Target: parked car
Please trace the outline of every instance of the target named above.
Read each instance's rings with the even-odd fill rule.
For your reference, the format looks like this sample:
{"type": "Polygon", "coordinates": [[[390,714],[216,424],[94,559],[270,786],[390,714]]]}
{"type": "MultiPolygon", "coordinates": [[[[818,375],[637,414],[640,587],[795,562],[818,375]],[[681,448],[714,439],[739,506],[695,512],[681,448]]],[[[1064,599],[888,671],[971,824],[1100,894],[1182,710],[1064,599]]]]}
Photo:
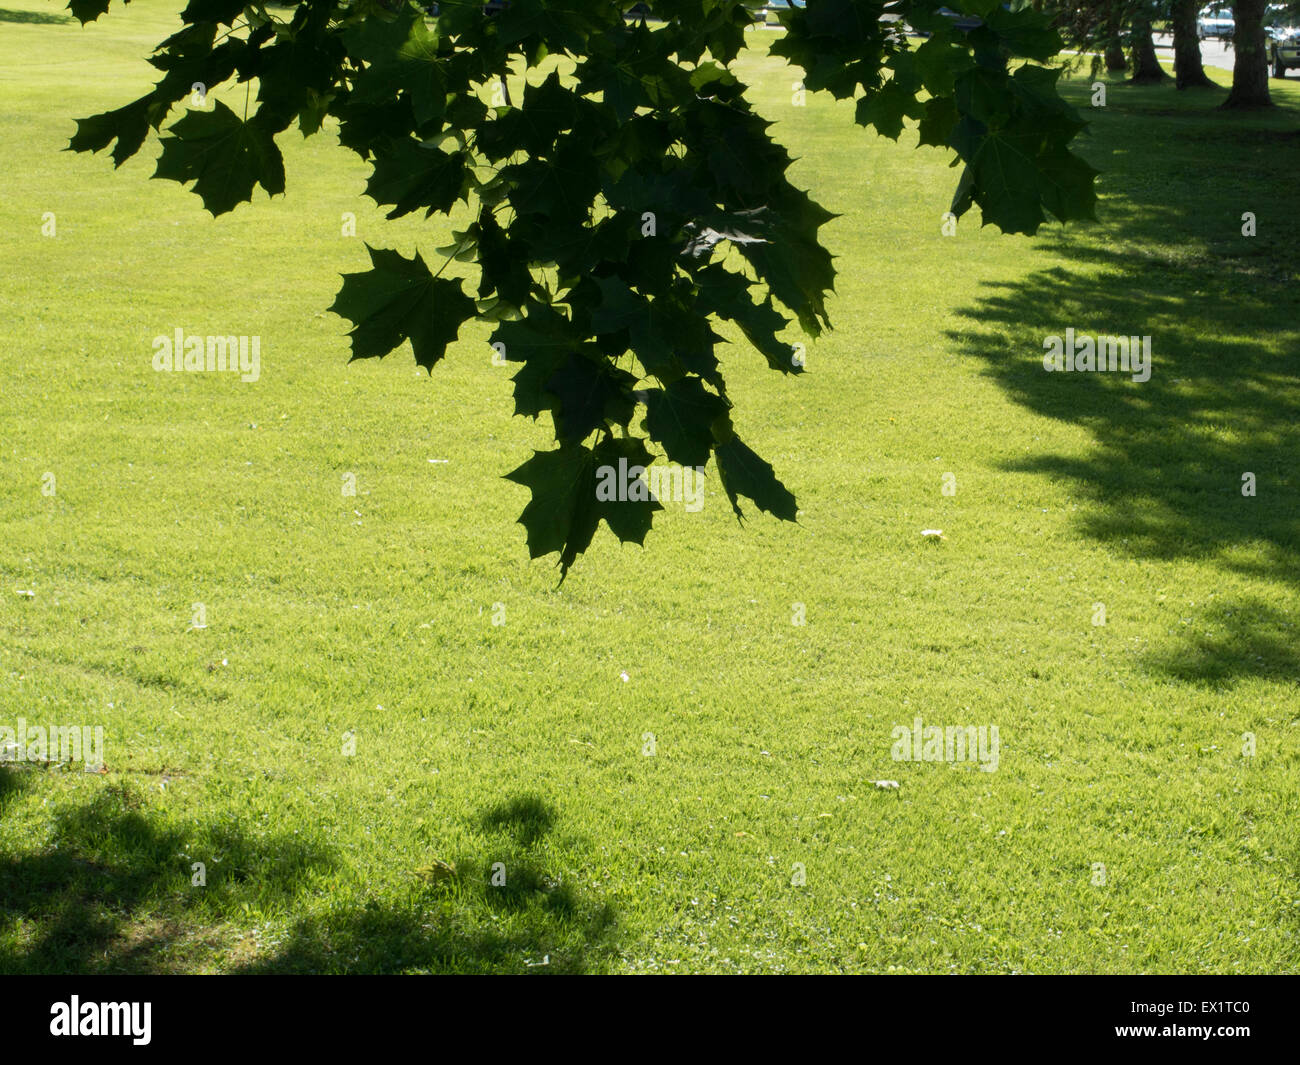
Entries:
{"type": "Polygon", "coordinates": [[[1300,32],[1299,13],[1293,13],[1286,4],[1270,4],[1266,9],[1263,24],[1270,41],[1281,40],[1292,36],[1300,32]]]}
{"type": "Polygon", "coordinates": [[[1230,13],[1222,12],[1212,4],[1202,9],[1197,21],[1198,35],[1201,39],[1208,39],[1215,38],[1223,40],[1231,40],[1235,30],[1235,21],[1230,13]]]}
{"type": "Polygon", "coordinates": [[[1264,16],[1264,26],[1270,31],[1276,28],[1287,26],[1289,30],[1297,28],[1289,25],[1293,16],[1289,9],[1289,5],[1284,3],[1272,3],[1267,5],[1264,16]]]}
{"type": "Polygon", "coordinates": [[[1269,54],[1272,76],[1276,78],[1284,78],[1287,70],[1293,68],[1300,68],[1300,31],[1288,28],[1273,33],[1269,45],[1269,54]]]}

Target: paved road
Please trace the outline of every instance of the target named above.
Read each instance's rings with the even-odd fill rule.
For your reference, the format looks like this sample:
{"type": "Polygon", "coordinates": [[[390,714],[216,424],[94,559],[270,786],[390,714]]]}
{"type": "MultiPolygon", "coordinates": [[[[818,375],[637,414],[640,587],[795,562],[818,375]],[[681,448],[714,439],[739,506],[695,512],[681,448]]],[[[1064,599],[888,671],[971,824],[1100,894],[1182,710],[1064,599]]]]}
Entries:
{"type": "MultiPolygon", "coordinates": [[[[1217,39],[1201,40],[1202,61],[1204,65],[1228,70],[1232,70],[1234,57],[1232,48],[1229,43],[1217,39]]],[[[1156,34],[1153,38],[1162,64],[1172,69],[1173,60],[1171,36],[1156,34]]]]}

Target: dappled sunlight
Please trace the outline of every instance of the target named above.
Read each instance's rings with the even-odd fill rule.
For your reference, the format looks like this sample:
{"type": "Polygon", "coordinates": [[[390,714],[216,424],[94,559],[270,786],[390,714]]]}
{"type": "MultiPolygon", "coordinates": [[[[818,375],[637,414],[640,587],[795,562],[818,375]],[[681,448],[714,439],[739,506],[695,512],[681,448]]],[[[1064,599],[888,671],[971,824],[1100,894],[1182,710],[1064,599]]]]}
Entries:
{"type": "MultiPolygon", "coordinates": [[[[1018,403],[1043,416],[1086,427],[1094,441],[1085,455],[1036,454],[1008,462],[1006,468],[1073,483],[1089,502],[1076,518],[1080,536],[1126,554],[1167,561],[1212,557],[1229,570],[1275,584],[1292,597],[1300,587],[1300,511],[1295,498],[1295,461],[1300,452],[1300,253],[1291,223],[1300,207],[1289,154],[1268,155],[1251,171],[1236,170],[1235,162],[1254,145],[1277,143],[1295,134],[1243,124],[1236,130],[1179,112],[1186,129],[1169,131],[1170,142],[1151,149],[1145,169],[1170,181],[1150,181],[1116,165],[1124,137],[1125,97],[1117,90],[1110,99],[1114,115],[1099,116],[1084,151],[1103,172],[1099,223],[1051,246],[1067,262],[1014,281],[985,284],[977,300],[960,312],[975,328],[950,336],[963,354],[984,360],[986,373],[1018,403]],[[1044,373],[1043,340],[1068,328],[1082,334],[1152,336],[1153,370],[1146,383],[1113,373],[1044,373]],[[1226,190],[1204,203],[1205,174],[1179,179],[1211,138],[1226,190]],[[1242,212],[1267,201],[1257,237],[1242,236],[1242,212]]],[[[1252,611],[1236,614],[1237,642],[1249,642],[1252,611]]]]}

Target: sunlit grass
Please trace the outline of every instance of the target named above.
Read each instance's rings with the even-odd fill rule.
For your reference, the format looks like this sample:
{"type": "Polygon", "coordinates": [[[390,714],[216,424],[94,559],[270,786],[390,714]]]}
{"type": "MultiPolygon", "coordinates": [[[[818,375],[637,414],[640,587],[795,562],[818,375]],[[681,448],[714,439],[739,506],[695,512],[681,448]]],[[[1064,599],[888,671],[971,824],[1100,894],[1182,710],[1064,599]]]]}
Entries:
{"type": "MultiPolygon", "coordinates": [[[[957,175],[940,152],[881,140],[852,125],[852,103],[793,105],[791,73],[759,52],[736,65],[797,162],[795,180],[841,216],[824,231],[840,271],[830,333],[809,349],[808,374],[792,382],[739,344],[724,352],[740,430],[800,498],[798,526],[756,515],[740,527],[712,479],[701,514],[670,504],[641,550],[602,533],[560,589],[553,558],[529,562],[518,517],[528,493],[503,479],[548,433],[511,418],[510,369],[492,366],[486,330],[474,329],[429,378],[405,355],[349,366],[345,323],[326,313],[343,273],[365,267],[364,241],[434,258],[446,229],[384,215],[361,195],[369,169],[326,137],[283,136],[289,192],[214,221],[175,183],[149,181],[156,145],[115,172],[107,159],[62,153],[76,118],[126,103],[149,86],[145,54],[173,28],[177,3],[137,0],[91,27],[14,21],[14,12],[58,12],[41,0],[8,0],[0,46],[5,374],[0,396],[0,720],[103,725],[107,774],[23,768],[0,775],[0,969],[628,971],[1295,971],[1300,947],[1296,485],[1298,333],[1295,152],[1300,81],[1273,82],[1282,112],[1254,119],[1213,114],[1216,98],[1113,85],[1080,149],[1103,173],[1101,224],[1006,238],[967,215],[951,238],[940,227],[957,175]],[[1151,383],[1042,373],[1042,337],[1065,331],[1153,335],[1151,383]],[[151,339],[175,330],[262,337],[260,381],[153,372],[151,339]],[[925,724],[999,726],[999,769],[891,760],[893,728],[925,724]],[[1241,237],[1241,212],[1257,214],[1258,236],[1241,237]],[[1257,496],[1241,496],[1242,472],[1258,475],[1257,496]]],[[[1089,79],[1076,77],[1066,92],[1086,109],[1089,79]]]]}

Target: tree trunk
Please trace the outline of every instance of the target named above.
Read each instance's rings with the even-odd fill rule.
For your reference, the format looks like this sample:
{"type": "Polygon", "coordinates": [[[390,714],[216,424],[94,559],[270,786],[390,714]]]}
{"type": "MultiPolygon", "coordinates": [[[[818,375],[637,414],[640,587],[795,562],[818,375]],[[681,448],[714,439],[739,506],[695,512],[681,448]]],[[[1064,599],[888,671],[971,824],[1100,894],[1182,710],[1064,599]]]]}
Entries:
{"type": "Polygon", "coordinates": [[[1204,72],[1197,25],[1199,0],[1173,0],[1171,12],[1172,20],[1176,88],[1180,90],[1195,87],[1213,87],[1213,83],[1204,72]]]}
{"type": "Polygon", "coordinates": [[[1234,66],[1231,92],[1223,107],[1237,109],[1269,108],[1273,106],[1268,87],[1268,53],[1263,21],[1267,0],[1234,0],[1234,66]]]}
{"type": "Polygon", "coordinates": [[[1132,57],[1133,73],[1129,81],[1140,84],[1160,82],[1167,79],[1168,75],[1160,66],[1155,50],[1150,19],[1146,16],[1135,16],[1132,26],[1132,57]]]}
{"type": "Polygon", "coordinates": [[[1105,70],[1110,73],[1127,70],[1127,63],[1121,38],[1122,20],[1122,12],[1117,9],[1108,19],[1106,27],[1106,44],[1104,52],[1105,70]]]}

